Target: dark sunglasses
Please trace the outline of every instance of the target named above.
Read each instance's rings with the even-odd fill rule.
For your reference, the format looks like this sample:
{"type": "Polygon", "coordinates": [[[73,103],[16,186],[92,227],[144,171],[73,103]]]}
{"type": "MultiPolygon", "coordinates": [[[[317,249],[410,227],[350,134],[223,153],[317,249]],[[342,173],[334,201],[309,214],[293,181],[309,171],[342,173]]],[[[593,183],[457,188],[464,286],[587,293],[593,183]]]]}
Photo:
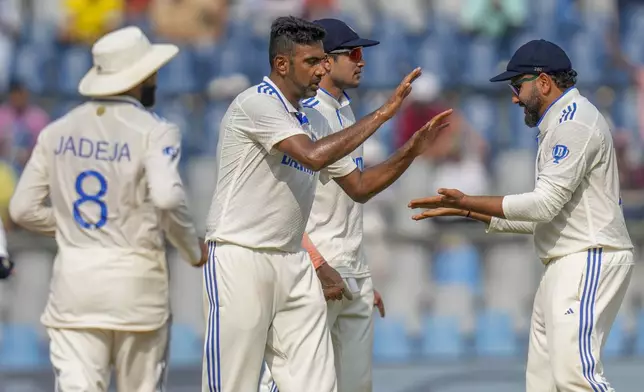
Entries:
{"type": "Polygon", "coordinates": [[[515,95],[518,96],[521,90],[522,84],[526,82],[532,81],[537,79],[540,75],[532,75],[534,76],[530,76],[519,79],[515,81],[511,81],[509,85],[515,95]]]}
{"type": "Polygon", "coordinates": [[[357,48],[347,49],[343,49],[335,50],[328,53],[331,54],[348,54],[350,60],[354,62],[360,62],[363,58],[363,54],[362,47],[355,47],[357,48]]]}

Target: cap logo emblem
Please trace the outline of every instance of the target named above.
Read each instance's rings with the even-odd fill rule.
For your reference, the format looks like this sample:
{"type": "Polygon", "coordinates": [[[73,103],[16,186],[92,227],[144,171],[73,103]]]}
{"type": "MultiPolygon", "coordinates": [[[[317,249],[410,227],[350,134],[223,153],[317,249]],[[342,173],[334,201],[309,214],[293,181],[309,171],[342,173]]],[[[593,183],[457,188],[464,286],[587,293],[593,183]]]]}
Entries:
{"type": "Polygon", "coordinates": [[[541,67],[534,67],[534,71],[537,72],[543,72],[543,68],[541,67]]]}

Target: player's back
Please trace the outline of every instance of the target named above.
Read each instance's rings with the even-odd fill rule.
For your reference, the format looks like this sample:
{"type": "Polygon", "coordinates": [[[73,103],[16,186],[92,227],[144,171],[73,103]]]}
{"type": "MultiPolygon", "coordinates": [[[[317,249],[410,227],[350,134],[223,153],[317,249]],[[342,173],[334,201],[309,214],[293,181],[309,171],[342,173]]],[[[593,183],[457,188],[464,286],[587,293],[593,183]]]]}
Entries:
{"type": "Polygon", "coordinates": [[[55,212],[57,227],[57,239],[60,246],[79,249],[110,248],[137,250],[144,249],[161,250],[163,245],[158,228],[157,213],[148,196],[143,162],[150,138],[154,136],[154,131],[159,125],[159,121],[151,114],[131,103],[104,100],[100,101],[90,101],[76,108],[46,129],[43,134],[50,177],[51,202],[55,212]]]}
{"type": "MultiPolygon", "coordinates": [[[[90,101],[77,107],[42,131],[36,153],[44,155],[51,201],[56,223],[56,237],[58,248],[49,302],[43,318],[44,324],[53,327],[91,327],[134,330],[151,330],[164,324],[168,316],[168,283],[161,215],[154,193],[147,190],[152,179],[150,155],[156,153],[174,161],[179,149],[170,144],[164,150],[161,146],[169,140],[177,139],[176,134],[167,139],[168,132],[178,134],[178,130],[145,110],[136,101],[126,98],[90,101]]],[[[170,183],[176,179],[166,178],[170,183]]]]}

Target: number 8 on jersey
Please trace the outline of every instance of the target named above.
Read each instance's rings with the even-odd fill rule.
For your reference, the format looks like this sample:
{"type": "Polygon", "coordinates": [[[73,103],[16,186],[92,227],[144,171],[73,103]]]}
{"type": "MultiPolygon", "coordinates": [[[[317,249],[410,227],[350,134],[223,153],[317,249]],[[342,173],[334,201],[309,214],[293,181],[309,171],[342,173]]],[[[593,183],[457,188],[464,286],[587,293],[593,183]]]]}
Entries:
{"type": "Polygon", "coordinates": [[[99,229],[107,223],[107,217],[108,213],[107,206],[102,199],[107,194],[107,182],[104,176],[98,172],[93,170],[88,170],[80,173],[76,179],[75,184],[76,193],[78,194],[79,198],[74,202],[73,207],[74,219],[80,226],[86,229],[99,229]],[[97,204],[100,208],[100,217],[97,223],[88,222],[82,214],[81,216],[80,206],[85,203],[91,203],[89,202],[97,204]],[[93,177],[99,182],[100,188],[95,194],[87,194],[83,188],[83,184],[88,177],[93,177]]]}

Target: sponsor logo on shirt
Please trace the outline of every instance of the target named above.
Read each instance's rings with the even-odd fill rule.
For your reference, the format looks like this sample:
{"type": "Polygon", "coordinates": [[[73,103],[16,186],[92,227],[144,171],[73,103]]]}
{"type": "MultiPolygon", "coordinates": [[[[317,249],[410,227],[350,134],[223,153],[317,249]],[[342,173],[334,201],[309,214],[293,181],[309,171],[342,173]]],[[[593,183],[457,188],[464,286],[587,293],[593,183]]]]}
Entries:
{"type": "Polygon", "coordinates": [[[285,154],[284,154],[282,159],[281,162],[282,165],[285,165],[305,173],[312,175],[314,174],[313,170],[307,168],[300,163],[296,161],[296,160],[285,154]]]}

